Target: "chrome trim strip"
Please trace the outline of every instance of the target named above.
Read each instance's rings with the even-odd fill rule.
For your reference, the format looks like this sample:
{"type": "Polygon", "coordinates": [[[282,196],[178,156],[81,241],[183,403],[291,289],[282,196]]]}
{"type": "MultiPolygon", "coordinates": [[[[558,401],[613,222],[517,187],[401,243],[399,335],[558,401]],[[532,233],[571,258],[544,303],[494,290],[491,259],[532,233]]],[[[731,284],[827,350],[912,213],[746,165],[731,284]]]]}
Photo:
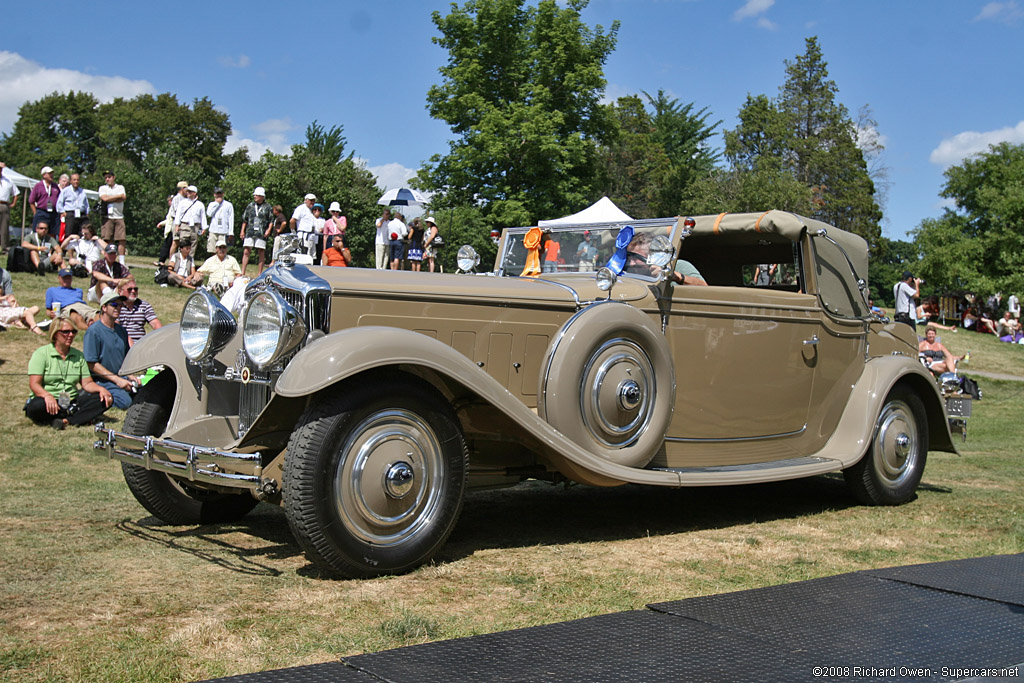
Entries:
{"type": "Polygon", "coordinates": [[[568,291],[573,296],[576,306],[580,306],[580,300],[576,290],[561,282],[549,280],[542,277],[532,278],[534,277],[524,278],[520,276],[516,276],[516,279],[519,279],[537,282],[542,282],[560,287],[568,291]]]}
{"type": "Polygon", "coordinates": [[[168,439],[131,435],[104,428],[102,424],[98,424],[94,430],[103,437],[94,443],[95,450],[106,450],[108,457],[151,470],[160,471],[190,481],[255,491],[260,489],[262,470],[262,457],[260,453],[236,453],[221,451],[214,448],[195,445],[168,439]],[[184,456],[185,463],[162,458],[157,456],[171,454],[184,456]],[[219,464],[243,470],[244,474],[220,471],[219,464]]]}
{"type": "Polygon", "coordinates": [[[745,442],[784,438],[795,436],[804,433],[808,427],[806,423],[800,429],[789,432],[770,435],[746,437],[705,438],[672,437],[666,436],[665,441],[681,443],[708,443],[731,442],[745,442]]]}
{"type": "Polygon", "coordinates": [[[653,470],[680,473],[717,473],[734,472],[755,471],[773,469],[783,469],[791,467],[796,467],[829,463],[832,459],[808,456],[782,460],[753,463],[738,465],[731,465],[700,467],[682,467],[678,468],[658,467],[648,468],[653,470]]]}

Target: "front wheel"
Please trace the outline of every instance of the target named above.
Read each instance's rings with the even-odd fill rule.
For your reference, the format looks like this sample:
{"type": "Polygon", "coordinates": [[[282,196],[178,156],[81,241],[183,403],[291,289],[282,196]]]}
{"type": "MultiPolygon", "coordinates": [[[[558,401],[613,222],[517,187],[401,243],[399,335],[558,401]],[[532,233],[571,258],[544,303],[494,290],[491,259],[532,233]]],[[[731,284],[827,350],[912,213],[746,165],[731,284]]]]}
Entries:
{"type": "Polygon", "coordinates": [[[410,376],[389,373],[375,376],[372,380],[346,384],[331,391],[336,395],[314,403],[303,416],[289,443],[284,470],[284,506],[290,527],[309,559],[325,572],[354,579],[408,571],[427,561],[449,536],[461,509],[468,467],[467,448],[458,422],[446,399],[427,382],[410,376]]]}
{"type": "MultiPolygon", "coordinates": [[[[247,493],[223,493],[201,489],[161,472],[122,462],[123,475],[131,492],[140,504],[153,515],[168,524],[181,525],[230,522],[243,518],[259,502],[247,493]]],[[[124,428],[126,433],[138,436],[159,436],[165,431],[169,417],[166,405],[168,398],[168,381],[158,377],[143,387],[125,415],[124,428]]]]}
{"type": "Polygon", "coordinates": [[[897,505],[912,499],[922,477],[925,466],[928,448],[927,418],[922,402],[916,395],[904,388],[898,388],[891,393],[879,413],[869,450],[861,460],[844,471],[844,477],[854,496],[862,503],[877,505],[897,505]]]}

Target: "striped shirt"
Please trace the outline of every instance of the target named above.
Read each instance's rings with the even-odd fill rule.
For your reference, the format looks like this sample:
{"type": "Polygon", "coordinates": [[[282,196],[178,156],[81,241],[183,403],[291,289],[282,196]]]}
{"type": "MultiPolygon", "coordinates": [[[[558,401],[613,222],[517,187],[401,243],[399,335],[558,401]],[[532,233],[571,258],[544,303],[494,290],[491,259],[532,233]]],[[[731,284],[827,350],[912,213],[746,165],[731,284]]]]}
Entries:
{"type": "Polygon", "coordinates": [[[132,343],[138,341],[146,332],[145,327],[147,323],[157,318],[155,311],[149,303],[137,298],[134,307],[129,306],[127,302],[122,306],[120,314],[117,321],[126,331],[132,343]]]}

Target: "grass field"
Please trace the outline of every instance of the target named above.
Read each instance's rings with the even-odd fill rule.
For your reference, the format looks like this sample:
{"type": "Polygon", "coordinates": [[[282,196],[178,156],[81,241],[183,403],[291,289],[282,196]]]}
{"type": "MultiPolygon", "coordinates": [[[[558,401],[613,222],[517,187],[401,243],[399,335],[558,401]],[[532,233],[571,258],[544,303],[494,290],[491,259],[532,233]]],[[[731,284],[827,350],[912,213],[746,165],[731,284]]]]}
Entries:
{"type": "MultiPolygon", "coordinates": [[[[1024,383],[981,380],[985,399],[976,405],[963,455],[931,454],[917,500],[896,508],[875,508],[855,505],[839,475],[757,486],[679,490],[562,488],[539,483],[469,495],[458,527],[434,563],[405,576],[359,581],[333,581],[318,579],[292,539],[282,511],[262,504],[239,524],[171,528],[148,516],[129,494],[117,463],[93,453],[91,432],[82,429],[57,432],[30,424],[20,410],[27,395],[26,360],[41,340],[23,330],[0,334],[0,400],[5,418],[0,429],[0,681],[185,681],[317,662],[414,643],[546,623],[641,607],[645,603],[765,586],[867,568],[1024,551],[1024,470],[1021,466],[1024,383]]],[[[963,331],[943,337],[955,353],[972,350],[972,369],[1024,375],[1024,349],[963,331]]],[[[143,298],[151,302],[165,322],[176,322],[187,293],[155,286],[145,270],[139,276],[143,298]]],[[[22,303],[42,303],[44,289],[57,281],[18,273],[14,290],[22,303]]],[[[110,411],[116,424],[124,413],[110,411]]]]}

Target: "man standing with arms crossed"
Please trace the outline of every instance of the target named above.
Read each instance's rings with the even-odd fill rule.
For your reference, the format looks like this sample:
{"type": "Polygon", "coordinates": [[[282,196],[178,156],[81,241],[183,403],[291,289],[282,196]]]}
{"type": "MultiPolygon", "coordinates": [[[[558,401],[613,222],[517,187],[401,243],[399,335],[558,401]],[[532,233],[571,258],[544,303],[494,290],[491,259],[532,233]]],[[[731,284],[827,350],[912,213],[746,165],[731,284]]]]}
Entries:
{"type": "Polygon", "coordinates": [[[70,175],[70,184],[61,191],[57,201],[57,211],[64,220],[65,224],[65,237],[80,234],[80,224],[88,220],[89,206],[88,199],[85,194],[85,190],[79,186],[80,182],[80,176],[77,172],[70,175]]]}
{"type": "Polygon", "coordinates": [[[103,221],[101,229],[101,238],[110,245],[116,242],[118,250],[118,261],[123,265],[126,252],[126,227],[124,219],[124,204],[126,197],[125,187],[116,183],[115,173],[107,169],[104,173],[105,184],[99,188],[100,200],[104,209],[101,217],[103,221]]]}
{"type": "Polygon", "coordinates": [[[234,232],[234,211],[232,203],[224,199],[224,190],[218,187],[214,189],[214,201],[207,206],[206,213],[209,220],[210,230],[206,249],[211,253],[215,252],[217,243],[219,239],[229,242],[233,240],[234,232]]]}
{"type": "Polygon", "coordinates": [[[4,177],[5,162],[0,161],[0,251],[6,253],[9,246],[9,234],[10,214],[17,202],[20,192],[11,179],[4,177]]]}
{"type": "Polygon", "coordinates": [[[241,273],[245,276],[251,252],[254,247],[258,254],[258,269],[257,276],[263,272],[265,265],[265,254],[267,242],[273,223],[273,212],[269,204],[265,200],[265,191],[263,187],[256,187],[253,193],[253,201],[248,204],[243,212],[240,233],[240,237],[243,241],[243,256],[241,264],[241,273]]]}

